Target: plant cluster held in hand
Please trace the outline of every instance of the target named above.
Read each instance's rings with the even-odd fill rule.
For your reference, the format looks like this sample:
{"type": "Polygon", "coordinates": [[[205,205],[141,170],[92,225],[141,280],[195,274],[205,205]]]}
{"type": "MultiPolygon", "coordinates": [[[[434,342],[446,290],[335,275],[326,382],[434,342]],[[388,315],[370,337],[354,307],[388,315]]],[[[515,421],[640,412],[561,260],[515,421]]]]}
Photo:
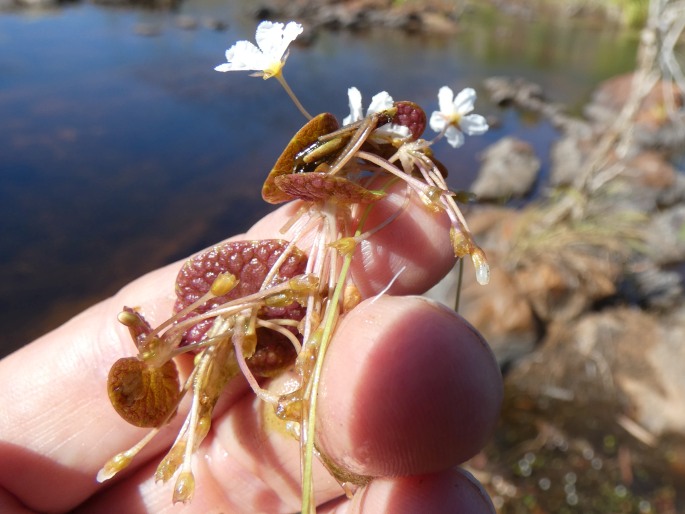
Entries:
{"type": "Polygon", "coordinates": [[[445,167],[434,158],[430,147],[442,138],[455,148],[463,144],[464,135],[484,134],[488,127],[484,117],[472,113],[476,93],[468,88],[455,95],[446,85],[438,91],[439,108],[428,118],[422,108],[412,101],[395,101],[386,91],[376,94],[365,111],[359,89],[349,87],[350,114],[340,123],[330,112],[310,116],[282,76],[290,43],[304,30],[295,21],[284,24],[265,21],[257,27],[256,44],[241,40],[226,51],[227,62],[215,68],[222,72],[248,70],[265,79],[276,78],[308,121],[293,137],[264,181],[262,197],[271,204],[294,201],[299,209],[282,229],[282,239],[235,241],[220,244],[188,260],[178,272],[174,313],[160,325],[152,328],[137,309],[125,307],[118,318],[128,329],[139,353],[114,362],[108,378],[108,393],[113,406],[128,423],[152,429],[136,446],[113,457],[101,470],[97,479],[104,482],[126,467],[151,438],[175,415],[182,397],[190,395],[190,407],[177,438],[157,468],[156,479],[163,481],[175,480],[173,502],[188,502],[196,491],[192,465],[193,455],[211,427],[212,411],[226,384],[238,374],[244,375],[257,396],[272,406],[302,446],[303,513],[313,510],[312,460],[316,454],[348,492],[369,480],[339,468],[316,449],[314,438],[317,390],[326,349],[340,320],[359,303],[360,295],[350,279],[350,265],[360,257],[359,245],[373,245],[376,232],[392,229],[392,222],[417,198],[433,215],[448,217],[450,238],[456,258],[471,257],[479,283],[488,283],[489,270],[485,255],[473,240],[457,203],[466,197],[447,188],[445,167]],[[403,195],[404,201],[380,223],[369,224],[369,215],[390,189],[403,195]],[[294,370],[297,380],[289,392],[276,394],[264,388],[258,378],[272,377],[288,369],[294,370]],[[173,358],[188,351],[195,356],[191,374],[181,383],[173,358]],[[422,138],[427,124],[438,134],[432,139],[422,138]]]}

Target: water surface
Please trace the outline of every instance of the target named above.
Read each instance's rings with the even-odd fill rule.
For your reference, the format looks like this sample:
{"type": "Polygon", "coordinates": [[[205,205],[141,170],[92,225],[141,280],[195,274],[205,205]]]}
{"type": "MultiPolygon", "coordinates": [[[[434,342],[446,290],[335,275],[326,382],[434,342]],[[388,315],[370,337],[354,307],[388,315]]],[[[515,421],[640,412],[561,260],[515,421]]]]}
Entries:
{"type": "MultiPolygon", "coordinates": [[[[0,13],[0,311],[0,322],[4,330],[0,355],[17,348],[149,270],[184,257],[249,226],[271,208],[260,197],[261,182],[289,138],[304,120],[275,83],[237,73],[220,74],[212,68],[223,61],[224,49],[238,39],[252,39],[255,23],[242,3],[189,0],[174,13],[76,4],[51,11],[0,13]],[[176,23],[178,14],[193,15],[200,23],[196,30],[181,30],[176,23]],[[201,23],[208,15],[229,23],[227,31],[210,30],[201,23]],[[158,35],[141,36],[141,29],[158,35]]],[[[366,98],[385,88],[397,99],[413,99],[429,111],[437,105],[436,94],[440,86],[479,88],[483,79],[494,74],[523,76],[540,83],[552,98],[578,110],[600,80],[632,68],[636,39],[635,33],[588,27],[566,20],[524,20],[467,12],[455,37],[408,35],[398,32],[323,32],[308,46],[294,48],[285,71],[290,83],[311,112],[331,111],[341,118],[347,114],[346,88],[357,85],[366,98]]],[[[547,152],[557,135],[548,123],[512,110],[500,112],[481,94],[477,107],[482,114],[500,116],[501,125],[483,137],[471,139],[456,153],[445,145],[436,148],[438,157],[449,166],[451,186],[467,188],[477,172],[477,153],[502,136],[513,134],[532,143],[547,166],[547,152]]]]}

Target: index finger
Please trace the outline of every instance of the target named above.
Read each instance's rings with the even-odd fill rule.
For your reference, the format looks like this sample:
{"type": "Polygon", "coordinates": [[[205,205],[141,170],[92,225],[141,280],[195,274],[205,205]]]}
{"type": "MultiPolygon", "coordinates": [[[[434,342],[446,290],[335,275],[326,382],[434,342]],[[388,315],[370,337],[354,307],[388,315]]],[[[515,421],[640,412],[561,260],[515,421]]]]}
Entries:
{"type": "MultiPolygon", "coordinates": [[[[433,212],[424,206],[415,194],[408,197],[405,188],[390,189],[386,197],[371,206],[361,231],[372,233],[357,244],[351,269],[352,279],[364,299],[383,291],[397,295],[423,293],[438,282],[454,266],[455,258],[449,235],[450,222],[446,214],[433,212]],[[392,221],[378,231],[373,231],[391,217],[392,221]],[[384,291],[390,283],[390,289],[384,291]]],[[[285,206],[258,222],[246,235],[250,237],[261,238],[278,237],[279,230],[290,216],[295,215],[301,203],[295,202],[285,206]]],[[[307,251],[307,244],[303,243],[302,249],[307,251]]]]}

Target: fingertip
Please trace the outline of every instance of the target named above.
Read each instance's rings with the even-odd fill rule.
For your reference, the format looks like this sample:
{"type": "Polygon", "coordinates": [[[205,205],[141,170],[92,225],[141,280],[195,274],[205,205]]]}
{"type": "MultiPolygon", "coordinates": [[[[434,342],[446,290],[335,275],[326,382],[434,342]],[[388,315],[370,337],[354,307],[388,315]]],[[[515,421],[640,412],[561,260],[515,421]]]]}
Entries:
{"type": "Polygon", "coordinates": [[[489,347],[471,326],[452,311],[421,298],[380,297],[377,301],[364,303],[344,320],[327,356],[320,392],[319,421],[321,447],[336,463],[355,473],[374,476],[396,476],[432,472],[449,468],[470,458],[485,444],[495,426],[502,397],[501,374],[489,347]]]}
{"type": "Polygon", "coordinates": [[[459,469],[450,469],[435,473],[408,477],[376,479],[365,488],[357,492],[352,502],[351,513],[376,513],[413,514],[419,512],[428,512],[432,514],[462,512],[472,514],[494,514],[495,509],[487,494],[480,484],[468,473],[459,469]]]}
{"type": "Polygon", "coordinates": [[[366,229],[378,226],[399,213],[396,219],[386,228],[372,235],[358,245],[352,267],[353,280],[364,297],[377,294],[393,281],[389,292],[396,295],[417,294],[426,290],[439,281],[454,266],[455,258],[449,236],[449,218],[443,213],[437,213],[427,209],[414,194],[406,205],[406,190],[395,190],[390,192],[387,197],[375,204],[365,224],[366,229]]]}

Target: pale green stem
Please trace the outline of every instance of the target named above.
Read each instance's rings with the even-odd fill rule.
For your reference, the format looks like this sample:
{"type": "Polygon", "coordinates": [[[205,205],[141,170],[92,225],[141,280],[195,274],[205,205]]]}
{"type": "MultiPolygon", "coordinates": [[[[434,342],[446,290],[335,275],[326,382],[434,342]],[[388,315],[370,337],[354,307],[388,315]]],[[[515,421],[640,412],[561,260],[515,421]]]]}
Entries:
{"type": "MultiPolygon", "coordinates": [[[[338,280],[326,312],[324,330],[322,335],[312,379],[309,383],[310,397],[308,412],[306,416],[306,433],[301,435],[306,440],[304,461],[302,467],[302,514],[309,514],[315,511],[313,491],[313,456],[315,452],[314,438],[317,401],[317,390],[327,348],[337,323],[339,302],[346,282],[353,256],[353,251],[344,256],[338,280]]],[[[355,239],[362,234],[363,227],[374,205],[370,204],[363,212],[355,233],[355,239]]],[[[395,180],[395,178],[386,184],[383,189],[387,189],[395,180]]]]}
{"type": "Polygon", "coordinates": [[[296,106],[305,117],[307,120],[311,120],[313,118],[311,114],[306,110],[294,93],[286,81],[282,73],[280,70],[277,74],[273,75],[278,81],[284,89],[296,106]]]}
{"type": "Polygon", "coordinates": [[[456,293],[454,310],[457,312],[459,311],[459,307],[461,295],[462,282],[463,278],[463,271],[464,267],[463,262],[464,261],[463,257],[458,259],[458,269],[457,276],[456,293]]]}
{"type": "Polygon", "coordinates": [[[352,258],[352,253],[345,255],[339,278],[326,314],[324,329],[311,383],[311,393],[309,405],[305,453],[306,457],[303,466],[302,514],[313,512],[314,505],[312,464],[313,466],[315,419],[318,395],[316,393],[328,344],[332,338],[332,332],[335,327],[338,314],[337,310],[352,258]]]}

